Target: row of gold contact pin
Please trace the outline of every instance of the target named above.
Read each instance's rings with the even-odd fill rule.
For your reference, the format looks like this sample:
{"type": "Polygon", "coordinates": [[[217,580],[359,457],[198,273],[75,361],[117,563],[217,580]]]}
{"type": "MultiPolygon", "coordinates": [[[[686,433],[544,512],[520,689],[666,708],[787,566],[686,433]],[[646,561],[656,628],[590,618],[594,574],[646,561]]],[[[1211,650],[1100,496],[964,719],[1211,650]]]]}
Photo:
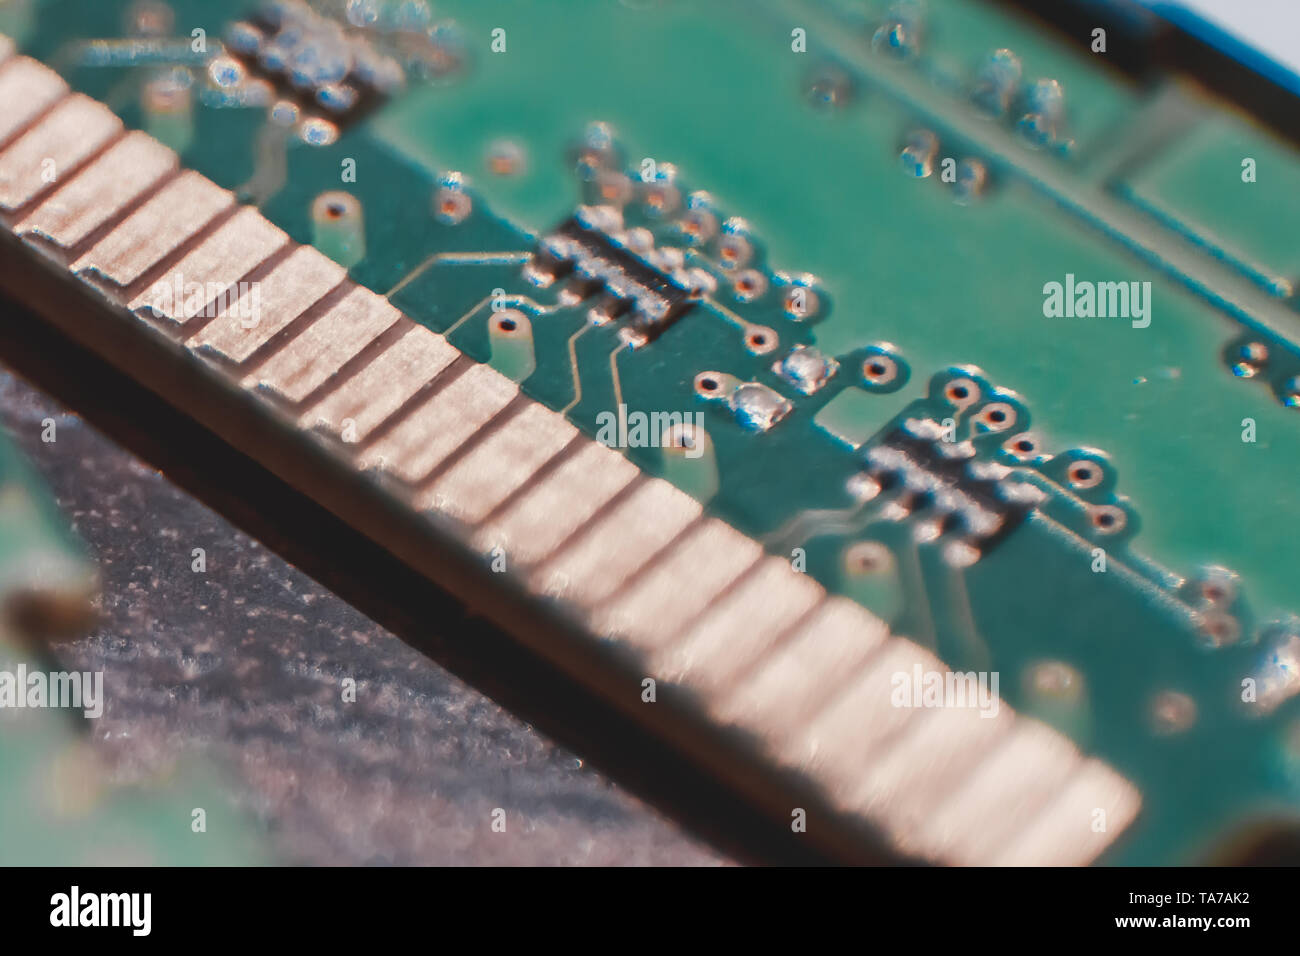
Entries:
{"type": "Polygon", "coordinates": [[[592,636],[591,653],[630,653],[647,676],[685,688],[708,719],[758,740],[773,770],[800,772],[841,811],[865,818],[911,856],[958,863],[1081,863],[1095,858],[1134,818],[1141,800],[1132,786],[1106,765],[1082,755],[1065,737],[1000,705],[994,714],[972,708],[894,706],[895,675],[946,672],[943,663],[851,601],[828,594],[811,579],[703,510],[697,501],[578,432],[563,416],[523,396],[514,382],[461,354],[445,338],[407,319],[384,298],[349,281],[342,268],[312,248],[298,245],[227,191],[179,165],[174,154],[141,132],[127,132],[109,109],[69,90],[53,72],[0,46],[0,220],[34,250],[56,260],[111,301],[145,334],[164,336],[206,361],[231,387],[245,390],[328,438],[339,461],[382,474],[381,483],[417,511],[431,512],[480,554],[499,550],[536,599],[559,603],[592,636]]]}

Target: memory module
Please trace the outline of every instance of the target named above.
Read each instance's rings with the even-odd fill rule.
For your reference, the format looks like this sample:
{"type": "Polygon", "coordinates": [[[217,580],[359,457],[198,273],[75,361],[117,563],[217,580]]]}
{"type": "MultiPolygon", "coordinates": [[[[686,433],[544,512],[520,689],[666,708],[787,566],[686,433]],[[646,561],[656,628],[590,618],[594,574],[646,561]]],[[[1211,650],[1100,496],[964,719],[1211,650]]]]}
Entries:
{"type": "Polygon", "coordinates": [[[1300,393],[1290,250],[1242,226],[1229,190],[1269,229],[1286,183],[1300,180],[1295,146],[1177,74],[1135,77],[999,8],[971,2],[584,6],[576,35],[540,14],[379,3],[50,2],[21,5],[0,46],[0,282],[7,295],[487,618],[833,860],[1032,865],[1187,862],[1221,852],[1252,827],[1292,825],[1296,803],[1300,634],[1284,516],[1295,513],[1293,417],[1300,393]],[[707,132],[675,125],[686,102],[737,71],[759,86],[731,98],[766,104],[773,122],[716,108],[707,132]],[[648,35],[677,52],[650,96],[627,52],[648,35]],[[530,76],[575,93],[525,109],[530,76]],[[622,99],[601,92],[606,70],[622,99]]]}

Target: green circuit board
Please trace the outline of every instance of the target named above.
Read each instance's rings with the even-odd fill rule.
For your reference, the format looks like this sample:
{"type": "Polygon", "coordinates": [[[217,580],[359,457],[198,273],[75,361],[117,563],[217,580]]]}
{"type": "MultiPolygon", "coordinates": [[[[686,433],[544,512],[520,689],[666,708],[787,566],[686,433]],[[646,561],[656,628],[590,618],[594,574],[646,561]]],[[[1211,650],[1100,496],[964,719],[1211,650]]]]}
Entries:
{"type": "Polygon", "coordinates": [[[0,541],[0,594],[3,598],[3,622],[8,640],[17,640],[20,630],[39,630],[44,626],[58,628],[70,622],[87,620],[87,609],[96,584],[93,567],[67,529],[39,479],[6,436],[0,433],[0,541]]]}
{"type": "Polygon", "coordinates": [[[0,25],[19,45],[291,234],[347,266],[352,277],[603,442],[612,437],[643,470],[668,478],[720,517],[959,668],[1000,673],[1002,697],[1111,763],[1142,791],[1144,814],[1103,862],[1193,862],[1258,821],[1295,822],[1300,805],[1300,602],[1293,517],[1300,512],[1300,317],[1293,298],[1299,267],[1300,151],[1179,75],[1134,81],[1097,52],[1053,35],[1001,6],[969,0],[897,4],[845,0],[510,3],[323,2],[314,7],[398,50],[409,79],[400,93],[367,90],[343,119],[309,121],[310,103],[268,110],[266,64],[242,54],[232,24],[247,23],[265,40],[277,30],[261,2],[8,0],[0,25]],[[613,267],[652,271],[669,306],[659,313],[608,295],[613,267]],[[682,446],[654,437],[665,422],[682,446]]]}

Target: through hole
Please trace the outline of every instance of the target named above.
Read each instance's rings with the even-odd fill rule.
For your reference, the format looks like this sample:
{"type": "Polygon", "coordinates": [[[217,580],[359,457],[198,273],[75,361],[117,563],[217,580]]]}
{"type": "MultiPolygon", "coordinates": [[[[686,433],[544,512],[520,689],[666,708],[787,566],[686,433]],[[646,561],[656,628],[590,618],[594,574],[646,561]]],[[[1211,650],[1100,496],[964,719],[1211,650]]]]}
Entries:
{"type": "Polygon", "coordinates": [[[885,356],[874,356],[866,358],[862,366],[862,375],[870,383],[885,385],[894,380],[898,374],[898,368],[892,359],[885,356]]]}

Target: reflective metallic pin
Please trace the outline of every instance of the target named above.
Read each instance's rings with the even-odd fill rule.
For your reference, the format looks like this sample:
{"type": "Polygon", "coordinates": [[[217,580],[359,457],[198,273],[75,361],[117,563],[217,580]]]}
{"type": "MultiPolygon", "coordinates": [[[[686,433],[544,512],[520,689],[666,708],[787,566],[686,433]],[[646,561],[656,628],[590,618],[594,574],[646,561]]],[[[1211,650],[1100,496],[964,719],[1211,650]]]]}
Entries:
{"type": "Polygon", "coordinates": [[[1044,808],[1030,819],[1022,821],[1020,827],[991,862],[1000,865],[1049,865],[1062,866],[1081,865],[1092,861],[1136,816],[1141,802],[1136,790],[1113,770],[1098,760],[1088,759],[1044,808]]]}
{"type": "Polygon", "coordinates": [[[100,103],[80,94],[72,94],[57,104],[34,125],[0,153],[0,209],[11,211],[25,205],[42,193],[52,191],[65,179],[70,179],[81,164],[102,146],[121,133],[123,127],[120,119],[100,103]]]}
{"type": "Polygon", "coordinates": [[[219,302],[224,312],[236,311],[246,318],[260,320],[261,299],[260,286],[252,296],[255,302],[244,301],[242,309],[230,310],[230,292],[240,280],[289,241],[285,233],[267,221],[255,208],[243,207],[158,278],[152,288],[144,290],[127,305],[129,309],[183,324],[207,309],[217,309],[213,302],[219,302]]]}
{"type": "Polygon", "coordinates": [[[844,808],[883,822],[894,844],[914,854],[924,853],[923,823],[933,810],[999,742],[1016,720],[1010,708],[998,700],[996,711],[982,711],[976,706],[946,707],[926,710],[915,716],[867,768],[857,787],[844,793],[844,808]]]}
{"type": "Polygon", "coordinates": [[[310,246],[300,246],[271,270],[259,283],[259,313],[255,321],[234,311],[224,310],[187,343],[189,348],[197,350],[206,347],[236,363],[243,363],[259,348],[344,280],[346,274],[343,269],[310,246]]]}
{"type": "Polygon", "coordinates": [[[459,450],[466,440],[503,409],[518,393],[518,386],[486,365],[474,364],[418,407],[366,450],[360,460],[361,467],[381,467],[408,483],[416,484],[459,450]]]}
{"type": "Polygon", "coordinates": [[[0,147],[6,143],[68,92],[67,84],[53,71],[27,57],[16,57],[6,62],[0,69],[0,102],[6,105],[0,113],[0,147]]]}
{"type": "Polygon", "coordinates": [[[412,322],[406,333],[367,365],[302,415],[298,423],[304,427],[322,426],[351,442],[363,442],[372,431],[462,354],[440,335],[412,322]]]}
{"type": "Polygon", "coordinates": [[[385,299],[359,286],[351,291],[293,338],[242,382],[246,387],[265,386],[295,402],[300,402],[318,387],[375,338],[399,320],[401,314],[385,299]]]}
{"type": "Polygon", "coordinates": [[[799,619],[825,597],[825,592],[812,578],[794,571],[784,559],[769,556],[746,572],[740,582],[712,606],[675,641],[652,658],[653,672],[665,679],[687,683],[711,698],[724,692],[738,673],[756,663],[799,619]]]}
{"type": "MultiPolygon", "coordinates": [[[[883,645],[888,636],[887,624],[849,599],[831,595],[773,650],[769,650],[771,638],[761,642],[761,663],[735,685],[725,684],[721,693],[710,705],[710,711],[724,721],[743,725],[769,740],[785,737],[804,723],[845,679],[861,669],[868,657],[883,645]]],[[[744,648],[744,638],[734,664],[723,644],[715,646],[714,653],[724,674],[737,672],[756,655],[744,648]]],[[[811,584],[811,579],[792,571],[785,561],[787,573],[811,584]]],[[[714,669],[703,665],[700,669],[710,672],[714,669]]]]}
{"type": "Polygon", "coordinates": [[[693,528],[656,560],[622,593],[592,615],[591,624],[598,634],[621,635],[643,650],[659,647],[672,640],[703,611],[712,600],[759,560],[763,551],[755,541],[716,519],[709,518],[693,528]]]}
{"type": "Polygon", "coordinates": [[[144,133],[132,131],[91,162],[23,219],[16,227],[17,234],[38,236],[65,250],[77,245],[178,166],[177,155],[144,133]]]}
{"type": "Polygon", "coordinates": [[[892,637],[845,686],[828,698],[818,713],[809,716],[809,722],[783,740],[776,740],[778,759],[809,774],[825,787],[833,799],[840,802],[859,785],[883,742],[918,714],[914,708],[892,706],[893,675],[900,672],[911,674],[918,663],[926,671],[940,671],[944,667],[939,660],[909,640],[892,637]]]}
{"type": "Polygon", "coordinates": [[[1015,832],[1050,800],[1069,776],[1080,768],[1083,761],[1072,741],[1034,719],[1018,715],[1013,727],[966,777],[951,789],[947,796],[922,823],[916,839],[937,858],[964,865],[986,865],[1015,832]]]}
{"type": "Polygon", "coordinates": [[[416,508],[435,510],[469,524],[478,524],[512,493],[522,486],[577,434],[577,430],[561,416],[540,404],[530,403],[509,418],[441,475],[416,498],[416,508]]]}
{"type": "Polygon", "coordinates": [[[607,598],[679,533],[700,516],[702,509],[696,501],[660,479],[651,478],[636,487],[571,540],[553,557],[530,576],[529,583],[535,591],[561,596],[582,606],[592,607],[607,598]]]}
{"type": "Polygon", "coordinates": [[[129,285],[211,221],[217,214],[234,204],[234,196],[198,173],[186,170],[166,185],[73,264],[72,270],[79,275],[100,277],[120,287],[129,285]]]}
{"type": "Polygon", "coordinates": [[[531,567],[549,556],[591,519],[594,514],[640,474],[639,469],[619,453],[598,442],[583,442],[565,461],[525,491],[476,533],[473,540],[477,550],[485,553],[496,547],[504,548],[516,566],[531,567]]]}

